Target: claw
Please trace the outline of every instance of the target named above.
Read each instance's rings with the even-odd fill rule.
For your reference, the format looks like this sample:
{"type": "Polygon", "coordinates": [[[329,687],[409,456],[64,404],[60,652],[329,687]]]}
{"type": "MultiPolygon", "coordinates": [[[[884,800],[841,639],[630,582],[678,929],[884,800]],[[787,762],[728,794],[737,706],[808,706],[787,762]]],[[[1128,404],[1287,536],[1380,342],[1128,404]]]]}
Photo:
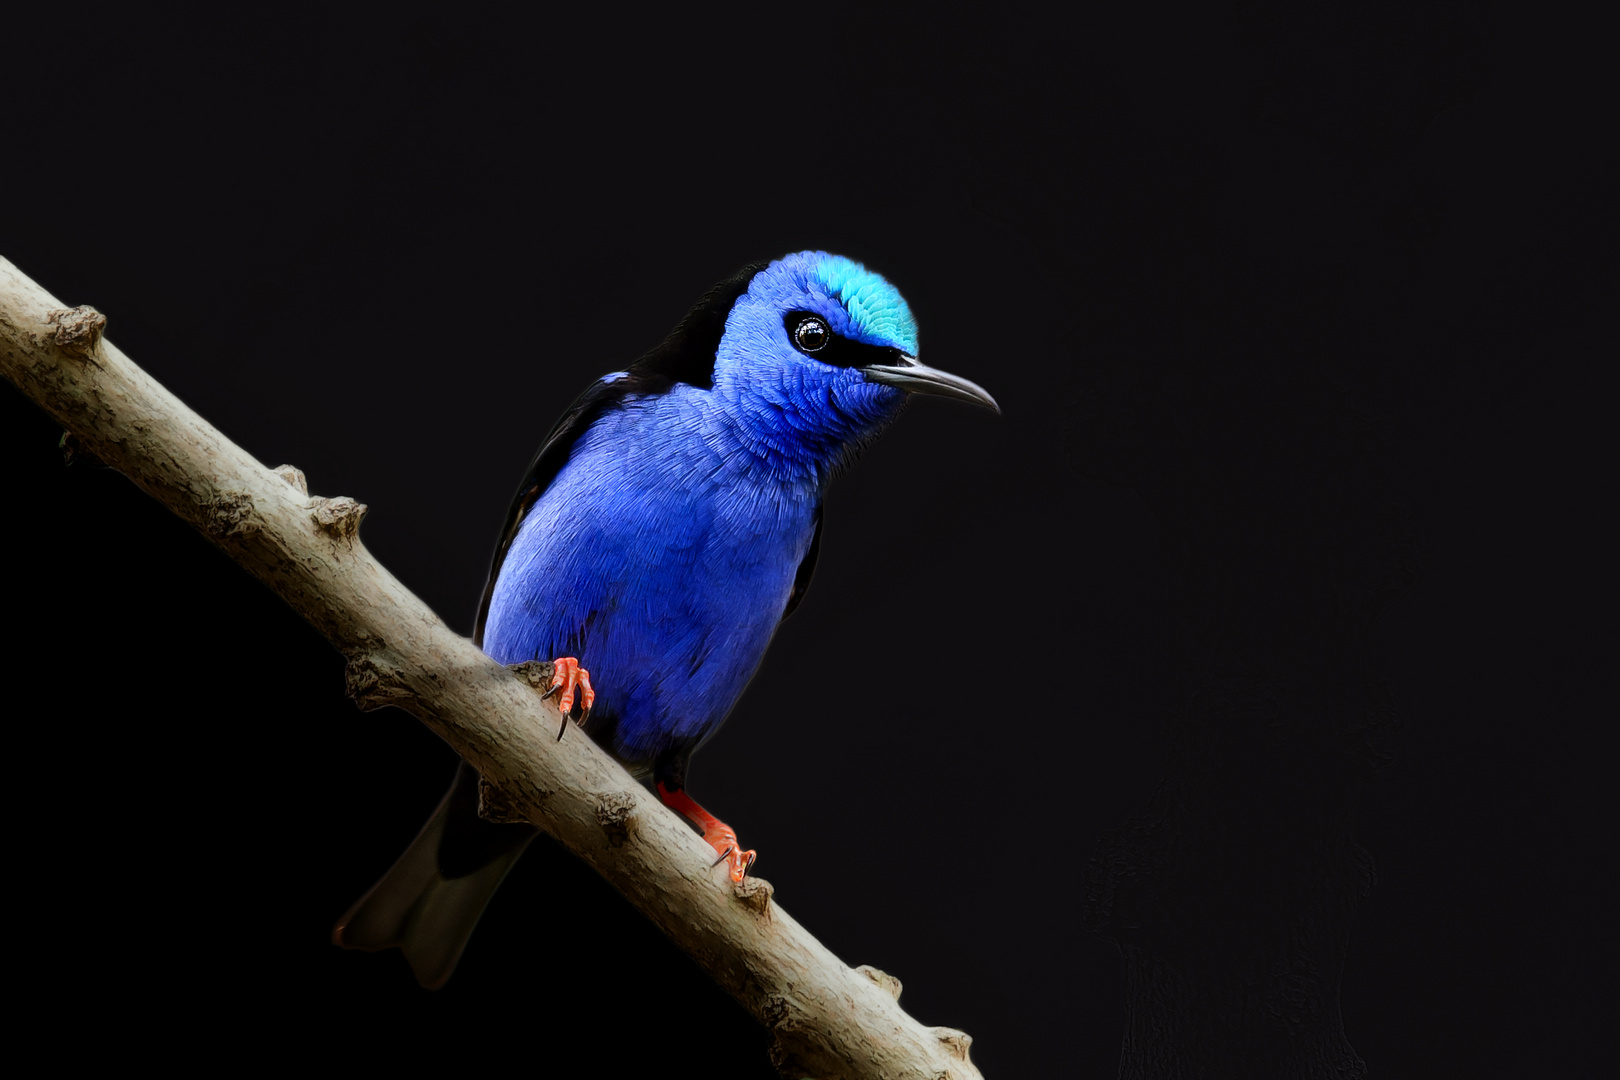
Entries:
{"type": "MultiPolygon", "coordinates": [[[[735,882],[741,882],[747,875],[757,856],[754,850],[739,851],[734,841],[722,851],[719,858],[712,864],[711,868],[729,862],[731,879],[735,882]]],[[[705,839],[718,849],[720,844],[706,835],[705,839]]]]}
{"type": "Polygon", "coordinates": [[[755,850],[741,850],[733,831],[722,823],[717,823],[718,828],[714,830],[705,830],[704,838],[719,854],[719,858],[710,866],[715,867],[729,863],[729,874],[733,882],[740,882],[745,879],[757,856],[755,850]]]}
{"type": "Polygon", "coordinates": [[[561,740],[575,706],[577,692],[581,711],[578,721],[582,726],[590,713],[595,697],[588,671],[580,666],[578,660],[572,656],[554,659],[554,672],[552,684],[544,696],[560,695],[558,703],[563,719],[557,740],[561,740]]]}
{"type": "Polygon", "coordinates": [[[733,829],[711,815],[681,790],[669,791],[661,781],[657,786],[658,794],[663,802],[702,829],[704,839],[720,855],[712,865],[716,867],[729,862],[729,874],[733,882],[742,882],[757,857],[755,850],[742,850],[733,829]]]}

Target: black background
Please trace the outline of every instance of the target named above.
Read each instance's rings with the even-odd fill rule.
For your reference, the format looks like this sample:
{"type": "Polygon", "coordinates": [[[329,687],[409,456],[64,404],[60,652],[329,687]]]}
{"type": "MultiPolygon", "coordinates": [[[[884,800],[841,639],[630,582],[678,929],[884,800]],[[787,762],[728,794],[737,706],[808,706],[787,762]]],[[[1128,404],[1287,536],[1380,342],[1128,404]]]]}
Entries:
{"type": "MultiPolygon", "coordinates": [[[[968,1031],[987,1076],[1112,1075],[1118,1058],[1124,994],[1117,951],[1078,928],[1085,860],[1153,787],[1167,664],[1157,628],[1168,607],[1159,506],[1086,456],[1111,414],[1095,374],[1191,355],[1214,371],[1336,363],[1363,416],[1379,479],[1415,523],[1422,579],[1381,623],[1370,674],[1388,681],[1408,724],[1358,810],[1357,837],[1377,857],[1378,882],[1357,920],[1343,983],[1344,1027],[1374,1076],[1562,1074],[1587,1061],[1612,1017],[1612,960],[1598,942],[1608,769],[1598,703],[1615,661],[1600,554],[1614,543],[1596,456],[1613,407],[1596,373],[1615,319],[1612,138],[1598,28],[1479,4],[1281,6],[1247,3],[1104,16],[949,18],[828,7],[777,20],[746,10],[661,22],[625,9],[516,22],[446,11],[346,21],[280,12],[213,22],[146,14],[18,29],[8,75],[0,251],[64,302],[105,311],[111,340],[260,461],[303,467],[313,492],[367,502],[365,544],[452,625],[467,633],[492,544],[519,472],[551,421],[587,382],[654,345],[707,285],[751,260],[815,246],[859,258],[900,286],[920,319],[924,360],[987,386],[1005,415],[921,400],[832,492],[817,582],[723,732],[695,760],[690,790],[755,846],[779,901],[841,957],[897,974],[913,1016],[968,1031]]],[[[447,989],[418,991],[397,954],[345,954],[327,943],[331,922],[391,863],[442,794],[454,756],[403,712],[358,713],[343,697],[341,659],[274,597],[115,473],[60,465],[56,426],[7,385],[0,392],[9,495],[4,536],[14,791],[13,978],[50,1018],[71,1012],[133,1054],[203,1065],[224,1039],[236,1059],[428,1068],[479,1043],[486,1067],[587,1058],[603,1074],[768,1075],[765,1034],[617,896],[551,844],[527,856],[501,891],[447,989]]],[[[1279,446],[1279,497],[1320,495],[1279,446]]]]}

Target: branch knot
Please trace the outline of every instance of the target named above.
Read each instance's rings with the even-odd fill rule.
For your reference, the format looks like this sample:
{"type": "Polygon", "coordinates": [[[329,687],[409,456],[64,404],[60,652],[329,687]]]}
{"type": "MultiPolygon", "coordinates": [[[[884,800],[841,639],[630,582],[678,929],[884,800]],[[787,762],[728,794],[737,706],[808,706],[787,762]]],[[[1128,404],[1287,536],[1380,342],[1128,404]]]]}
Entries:
{"type": "Polygon", "coordinates": [[[529,824],[528,819],[514,807],[502,791],[480,775],[478,785],[479,801],[477,811],[479,818],[495,824],[529,824]]]}
{"type": "Polygon", "coordinates": [[[514,675],[528,683],[530,687],[543,693],[548,692],[555,674],[555,666],[553,661],[545,660],[529,660],[514,664],[505,665],[514,675]]]}
{"type": "Polygon", "coordinates": [[[973,1040],[968,1034],[959,1030],[946,1027],[933,1027],[928,1030],[947,1046],[952,1054],[959,1060],[965,1062],[969,1061],[969,1050],[973,1040]]]}
{"type": "Polygon", "coordinates": [[[65,351],[82,359],[93,360],[107,323],[107,318],[92,307],[82,306],[76,308],[52,310],[46,317],[46,324],[54,329],[50,339],[65,351]]]}
{"type": "Polygon", "coordinates": [[[284,464],[277,467],[272,471],[303,495],[309,495],[307,480],[302,470],[289,464],[284,464]]]}
{"type": "Polygon", "coordinates": [[[870,965],[861,965],[855,969],[856,972],[865,976],[887,992],[894,1000],[898,1001],[902,991],[902,985],[899,979],[880,970],[870,965]]]}
{"type": "Polygon", "coordinates": [[[750,876],[733,885],[734,894],[746,907],[756,915],[769,919],[770,913],[769,905],[774,893],[774,888],[767,880],[750,876]]]}
{"type": "Polygon", "coordinates": [[[63,454],[64,465],[83,464],[89,467],[104,469],[110,467],[96,455],[87,449],[80,438],[70,431],[64,431],[58,445],[63,454]]]}
{"type": "Polygon", "coordinates": [[[405,681],[402,669],[381,659],[375,652],[351,654],[345,668],[345,692],[362,711],[372,711],[409,700],[413,697],[405,681]]]}
{"type": "Polygon", "coordinates": [[[330,499],[317,497],[311,509],[311,516],[318,528],[330,537],[347,545],[352,544],[357,535],[361,522],[368,510],[367,505],[345,496],[330,499]]]}
{"type": "Polygon", "coordinates": [[[612,792],[599,795],[594,810],[597,821],[603,828],[610,847],[621,847],[630,837],[632,817],[636,804],[635,796],[627,792],[612,792]]]}
{"type": "Polygon", "coordinates": [[[226,490],[220,492],[203,504],[204,517],[202,526],[209,535],[219,538],[224,538],[247,535],[258,531],[259,525],[251,496],[244,491],[226,490]]]}

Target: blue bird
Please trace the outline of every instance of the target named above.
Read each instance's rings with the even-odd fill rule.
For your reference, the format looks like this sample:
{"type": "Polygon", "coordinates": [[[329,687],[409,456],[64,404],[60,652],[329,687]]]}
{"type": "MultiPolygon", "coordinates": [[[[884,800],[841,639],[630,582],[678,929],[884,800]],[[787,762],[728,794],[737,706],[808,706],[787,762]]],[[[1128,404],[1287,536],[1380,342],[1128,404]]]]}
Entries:
{"type": "MultiPolygon", "coordinates": [[[[553,685],[566,730],[570,718],[703,833],[735,880],[743,879],[756,854],[685,792],[689,758],[722,724],[759,666],[777,626],[801,602],[818,558],[824,495],[832,479],[899,414],[909,393],[941,395],[1000,410],[989,394],[972,382],[918,363],[918,328],[904,299],[886,280],[843,256],[805,252],[745,268],[706,293],[662,343],[630,366],[592,383],[553,428],[530,466],[509,511],[475,625],[474,642],[502,664],[556,658],[553,685]]],[[[334,941],[352,949],[402,948],[422,986],[438,987],[449,977],[490,896],[536,833],[529,825],[491,824],[477,817],[477,774],[463,761],[449,793],[407,852],[336,926],[334,941]]]]}

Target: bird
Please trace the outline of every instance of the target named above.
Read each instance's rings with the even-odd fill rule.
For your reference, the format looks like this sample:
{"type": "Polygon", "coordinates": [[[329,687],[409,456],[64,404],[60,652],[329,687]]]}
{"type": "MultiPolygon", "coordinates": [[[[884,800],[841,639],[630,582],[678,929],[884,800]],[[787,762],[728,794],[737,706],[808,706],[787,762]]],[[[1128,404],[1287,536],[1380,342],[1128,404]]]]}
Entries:
{"type": "MultiPolygon", "coordinates": [[[[857,261],[819,250],[745,266],[707,291],[660,344],[625,368],[594,381],[552,427],[525,473],[504,521],[476,618],[473,640],[498,663],[553,660],[550,690],[562,715],[559,739],[573,722],[703,834],[734,881],[743,881],[757,854],[686,792],[690,756],[720,728],[755,673],[778,626],[801,603],[817,563],[827,487],[895,419],[913,394],[954,398],[1001,413],[992,395],[972,381],[921,364],[915,316],[895,286],[857,261]]],[[[478,773],[464,761],[433,816],[394,866],[337,922],[332,940],[347,949],[401,948],[421,986],[438,989],[451,976],[490,897],[538,831],[528,824],[496,824],[479,818],[478,773]]]]}

